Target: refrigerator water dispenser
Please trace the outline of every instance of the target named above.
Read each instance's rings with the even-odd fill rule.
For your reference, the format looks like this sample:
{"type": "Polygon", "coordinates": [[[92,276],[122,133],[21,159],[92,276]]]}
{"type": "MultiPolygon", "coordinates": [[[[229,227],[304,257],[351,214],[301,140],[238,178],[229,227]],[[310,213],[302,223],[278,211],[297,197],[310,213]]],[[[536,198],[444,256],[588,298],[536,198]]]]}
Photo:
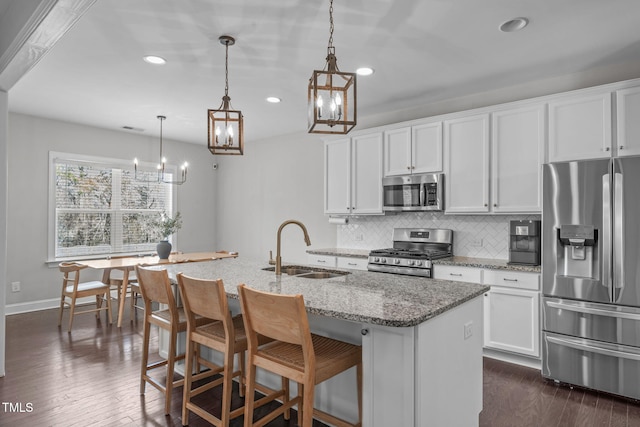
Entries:
{"type": "Polygon", "coordinates": [[[593,226],[583,225],[562,225],[558,230],[558,243],[562,246],[563,250],[558,250],[558,271],[562,271],[565,276],[583,277],[596,279],[598,274],[594,269],[594,256],[597,256],[597,230],[593,226]]]}

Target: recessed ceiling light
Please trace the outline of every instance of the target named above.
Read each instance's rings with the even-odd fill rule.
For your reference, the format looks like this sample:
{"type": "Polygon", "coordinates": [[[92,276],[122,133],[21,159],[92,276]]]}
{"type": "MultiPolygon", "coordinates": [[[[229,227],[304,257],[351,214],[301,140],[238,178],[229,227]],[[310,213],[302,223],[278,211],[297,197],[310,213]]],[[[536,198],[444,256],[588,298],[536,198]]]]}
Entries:
{"type": "Polygon", "coordinates": [[[518,31],[524,28],[528,25],[528,19],[523,17],[519,17],[507,21],[501,24],[499,28],[501,32],[513,32],[518,31]]]}
{"type": "Polygon", "coordinates": [[[148,55],[143,58],[144,60],[145,61],[151,64],[157,65],[161,65],[166,63],[165,59],[161,57],[152,55],[148,55]]]}
{"type": "Polygon", "coordinates": [[[374,70],[372,68],[368,67],[361,67],[356,70],[356,73],[361,76],[368,76],[373,74],[374,72],[374,70]]]}
{"type": "Polygon", "coordinates": [[[270,103],[279,103],[281,102],[281,98],[276,97],[272,96],[266,98],[266,101],[270,103]]]}

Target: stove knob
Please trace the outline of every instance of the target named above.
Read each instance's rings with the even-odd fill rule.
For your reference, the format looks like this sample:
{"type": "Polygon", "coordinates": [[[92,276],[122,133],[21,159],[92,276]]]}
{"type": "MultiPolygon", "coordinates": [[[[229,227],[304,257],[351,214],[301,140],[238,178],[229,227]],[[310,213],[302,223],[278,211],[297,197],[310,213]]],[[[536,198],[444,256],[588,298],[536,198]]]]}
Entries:
{"type": "Polygon", "coordinates": [[[382,264],[386,263],[387,259],[386,261],[386,258],[381,258],[381,263],[384,263],[382,264]]]}
{"type": "Polygon", "coordinates": [[[394,263],[396,264],[400,264],[400,259],[394,259],[394,263]]]}
{"type": "Polygon", "coordinates": [[[414,261],[413,260],[409,260],[408,263],[408,265],[412,266],[414,265],[414,261]]]}
{"type": "Polygon", "coordinates": [[[378,257],[374,257],[373,260],[375,263],[379,262],[380,260],[380,258],[378,257]]]}
{"type": "Polygon", "coordinates": [[[415,264],[416,266],[420,266],[422,265],[422,261],[418,261],[420,260],[416,261],[415,260],[415,264]]]}

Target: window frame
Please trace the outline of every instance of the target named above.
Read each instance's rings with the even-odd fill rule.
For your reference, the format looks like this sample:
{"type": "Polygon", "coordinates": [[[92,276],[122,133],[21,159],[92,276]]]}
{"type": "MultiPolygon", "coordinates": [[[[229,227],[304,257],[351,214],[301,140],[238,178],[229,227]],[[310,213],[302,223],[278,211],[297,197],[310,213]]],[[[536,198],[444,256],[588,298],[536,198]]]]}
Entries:
{"type": "MultiPolygon", "coordinates": [[[[49,151],[48,168],[48,222],[47,245],[47,262],[55,262],[85,259],[97,259],[112,256],[123,256],[147,254],[155,252],[150,250],[125,252],[94,254],[87,254],[74,256],[56,257],[57,226],[56,221],[56,161],[61,161],[91,163],[113,169],[133,171],[133,162],[130,160],[82,154],[49,151]]],[[[163,185],[171,185],[170,190],[171,194],[168,199],[170,204],[170,215],[175,216],[177,209],[177,188],[169,183],[163,185]]],[[[112,206],[111,211],[115,220],[116,216],[122,216],[123,212],[120,208],[121,204],[121,194],[114,196],[116,207],[112,206]]],[[[150,162],[139,162],[138,169],[147,170],[156,170],[156,165],[150,162]]],[[[176,176],[178,169],[176,165],[167,164],[164,171],[176,176]]],[[[177,244],[177,237],[175,233],[170,239],[175,248],[177,244]]],[[[114,235],[111,240],[112,249],[114,244],[114,235]]],[[[117,180],[120,184],[120,176],[113,178],[117,180]]],[[[122,230],[116,230],[122,236],[122,230]]]]}

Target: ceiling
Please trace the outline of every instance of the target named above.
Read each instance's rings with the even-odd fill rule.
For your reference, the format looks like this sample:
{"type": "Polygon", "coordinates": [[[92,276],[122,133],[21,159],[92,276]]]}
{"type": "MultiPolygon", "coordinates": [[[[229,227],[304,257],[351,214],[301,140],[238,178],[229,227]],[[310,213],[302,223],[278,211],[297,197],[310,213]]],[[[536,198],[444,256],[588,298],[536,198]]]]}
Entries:
{"type": "MultiPolygon", "coordinates": [[[[159,133],[158,115],[168,116],[162,127],[166,138],[206,145],[207,126],[206,109],[219,107],[224,93],[224,46],[217,41],[220,35],[232,35],[237,43],[229,48],[229,93],[233,107],[245,115],[245,136],[248,141],[306,131],[306,86],[313,69],[324,69],[329,33],[329,0],[196,0],[184,1],[168,0],[98,1],[9,92],[9,111],[118,130],[127,125],[152,136],[159,133]],[[142,61],[143,56],[152,54],[164,57],[168,63],[158,67],[142,61]],[[268,95],[282,98],[281,104],[269,104],[264,100],[268,95]]],[[[358,117],[424,105],[429,103],[626,62],[640,57],[639,0],[334,0],[334,45],[340,71],[352,71],[364,65],[376,69],[372,76],[358,78],[358,117]],[[521,16],[529,18],[529,26],[516,33],[504,33],[497,30],[502,21],[521,16]]]]}

